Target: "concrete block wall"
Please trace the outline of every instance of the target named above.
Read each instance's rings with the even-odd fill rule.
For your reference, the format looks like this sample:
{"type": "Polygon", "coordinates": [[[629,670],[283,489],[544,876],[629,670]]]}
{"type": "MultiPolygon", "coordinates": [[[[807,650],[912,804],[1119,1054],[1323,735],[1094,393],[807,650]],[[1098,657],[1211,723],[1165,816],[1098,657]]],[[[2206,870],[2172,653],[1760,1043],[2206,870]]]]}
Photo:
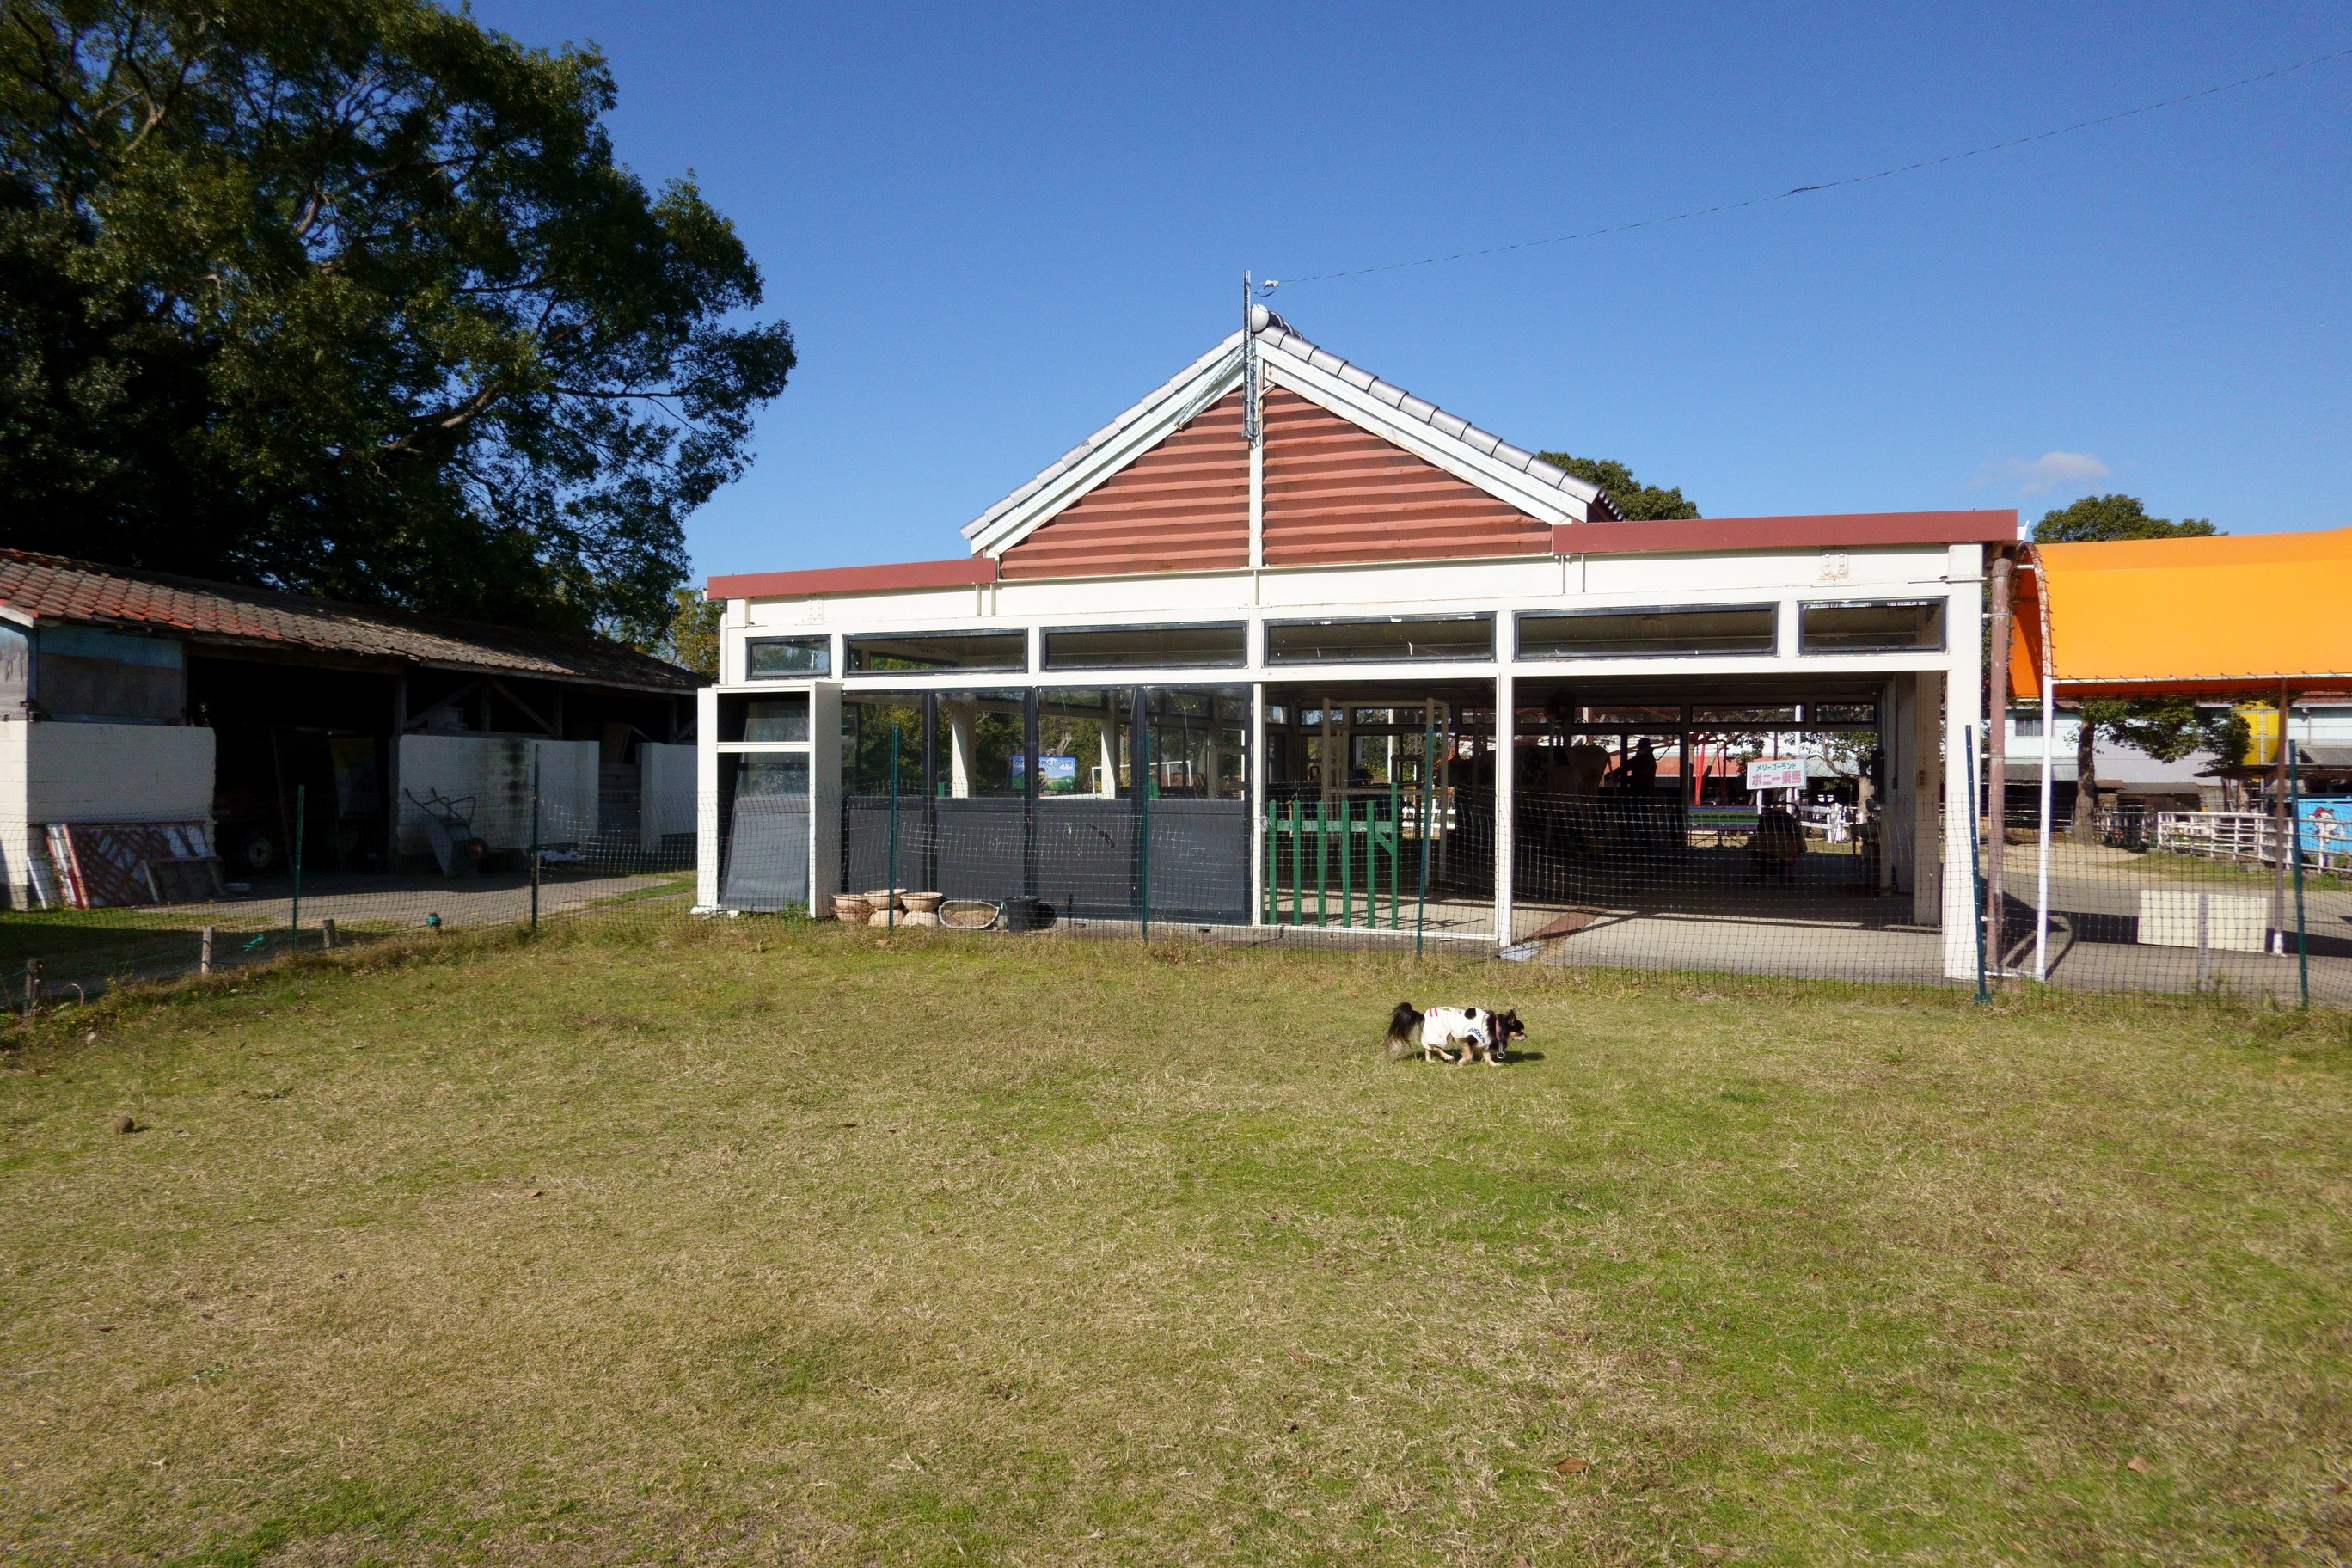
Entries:
{"type": "MultiPolygon", "coordinates": [[[[594,837],[598,821],[600,743],[481,736],[410,734],[400,741],[399,774],[403,794],[425,800],[431,790],[459,803],[469,800],[474,835],[493,850],[525,850],[531,841],[531,781],[536,763],[541,800],[541,839],[548,843],[583,842],[594,837]]],[[[430,856],[422,811],[406,798],[400,801],[399,852],[404,856],[430,856]]]]}
{"type": "Polygon", "coordinates": [[[0,722],[0,882],[10,907],[26,907],[33,846],[41,824],[212,821],[215,765],[215,735],[210,728],[172,725],[0,722]]]}

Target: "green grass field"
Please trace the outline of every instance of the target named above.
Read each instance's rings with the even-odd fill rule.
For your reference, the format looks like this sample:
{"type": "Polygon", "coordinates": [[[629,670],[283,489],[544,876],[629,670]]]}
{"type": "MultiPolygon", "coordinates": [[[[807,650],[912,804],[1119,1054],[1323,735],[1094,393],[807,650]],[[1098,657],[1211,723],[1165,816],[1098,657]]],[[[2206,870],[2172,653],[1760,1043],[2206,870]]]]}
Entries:
{"type": "Polygon", "coordinates": [[[747,922],[397,942],[158,1001],[122,995],[8,1034],[0,1152],[0,1555],[24,1564],[762,1563],[2332,1563],[2352,1554],[2352,1041],[2345,1017],[2062,997],[1975,1007],[1964,995],[1323,954],[871,932],[747,922]],[[1500,1069],[1386,1063],[1376,1050],[1388,1007],[1403,997],[1517,1004],[1532,1026],[1526,1058],[1500,1069]]]}

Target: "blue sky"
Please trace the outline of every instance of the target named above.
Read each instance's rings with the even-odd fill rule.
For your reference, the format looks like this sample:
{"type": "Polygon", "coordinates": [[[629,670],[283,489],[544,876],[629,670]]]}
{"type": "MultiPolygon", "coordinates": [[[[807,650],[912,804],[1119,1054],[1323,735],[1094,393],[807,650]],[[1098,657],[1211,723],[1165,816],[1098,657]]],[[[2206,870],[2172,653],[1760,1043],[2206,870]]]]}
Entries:
{"type": "MultiPolygon", "coordinates": [[[[760,422],[757,463],[689,524],[700,574],[955,556],[961,525],[1232,330],[1241,269],[1292,278],[1621,223],[1843,177],[2052,128],[2352,46],[2352,5],[2083,5],[898,7],[491,1],[476,14],[533,45],[593,39],[612,59],[622,98],[612,123],[624,159],[651,182],[691,169],[765,268],[771,312],[793,323],[802,366],[760,422]]],[[[2017,505],[2030,517],[2093,489],[2138,493],[2159,516],[2205,516],[2233,533],[2351,525],[2352,57],[2213,98],[1923,173],[1609,237],[1281,289],[1275,305],[1308,338],[1522,446],[1620,458],[1717,516],[2017,505]]]]}

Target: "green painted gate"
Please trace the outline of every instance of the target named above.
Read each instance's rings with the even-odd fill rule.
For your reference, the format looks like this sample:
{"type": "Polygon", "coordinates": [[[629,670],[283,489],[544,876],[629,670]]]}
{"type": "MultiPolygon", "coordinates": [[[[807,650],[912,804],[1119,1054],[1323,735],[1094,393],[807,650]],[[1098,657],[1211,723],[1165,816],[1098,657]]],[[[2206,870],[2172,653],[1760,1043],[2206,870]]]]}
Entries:
{"type": "Polygon", "coordinates": [[[1270,924],[1380,927],[1384,892],[1388,929],[1401,929],[1401,826],[1399,789],[1392,782],[1385,795],[1337,793],[1329,797],[1270,801],[1266,806],[1265,836],[1265,921],[1270,924]]]}

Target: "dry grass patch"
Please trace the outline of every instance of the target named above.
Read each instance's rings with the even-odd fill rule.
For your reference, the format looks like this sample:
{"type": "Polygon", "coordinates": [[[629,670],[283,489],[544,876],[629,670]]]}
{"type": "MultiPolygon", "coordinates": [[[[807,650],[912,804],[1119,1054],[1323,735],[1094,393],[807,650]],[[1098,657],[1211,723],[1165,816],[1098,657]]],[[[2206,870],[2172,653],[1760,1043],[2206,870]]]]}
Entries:
{"type": "Polygon", "coordinates": [[[714,929],[455,940],[93,1010],[19,1033],[1,1088],[1,1550],[27,1563],[1577,1562],[2326,1563],[2352,1556],[2347,1110],[2352,1044],[2343,1019],[2065,998],[1980,1009],[1942,994],[1302,953],[878,934],[748,922],[714,929]],[[1376,1049],[1389,1006],[1401,996],[1518,1004],[1531,1057],[1500,1071],[1387,1064],[1376,1049]]]}

